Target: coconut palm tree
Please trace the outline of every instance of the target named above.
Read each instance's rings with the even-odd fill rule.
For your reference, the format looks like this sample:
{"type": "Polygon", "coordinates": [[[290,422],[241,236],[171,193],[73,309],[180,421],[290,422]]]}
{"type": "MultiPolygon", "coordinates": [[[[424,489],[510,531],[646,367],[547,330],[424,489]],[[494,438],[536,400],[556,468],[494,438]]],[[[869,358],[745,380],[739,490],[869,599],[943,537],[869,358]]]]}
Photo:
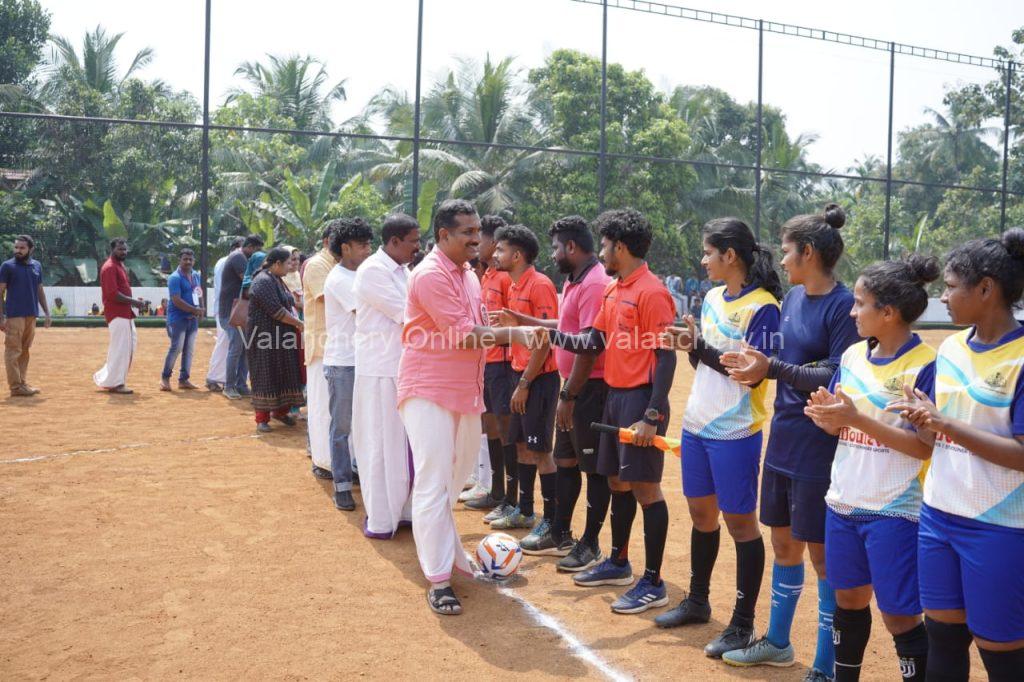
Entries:
{"type": "MultiPolygon", "coordinates": [[[[242,76],[248,83],[254,94],[268,96],[281,104],[280,113],[292,120],[297,128],[304,130],[328,131],[333,127],[331,108],[334,102],[346,100],[345,79],[327,88],[328,76],[325,65],[311,56],[290,55],[283,57],[268,55],[268,63],[254,62],[244,62],[235,71],[235,76],[242,76]]],[[[236,88],[229,92],[228,103],[244,90],[236,88]]]]}
{"type": "Polygon", "coordinates": [[[80,55],[70,40],[61,36],[51,36],[52,50],[42,65],[43,81],[40,92],[40,100],[51,101],[67,83],[76,83],[107,96],[113,96],[122,84],[151,62],[155,54],[152,48],[147,47],[136,52],[126,70],[121,73],[116,56],[117,47],[124,33],[108,34],[102,26],[98,26],[95,30],[84,35],[80,55]]]}

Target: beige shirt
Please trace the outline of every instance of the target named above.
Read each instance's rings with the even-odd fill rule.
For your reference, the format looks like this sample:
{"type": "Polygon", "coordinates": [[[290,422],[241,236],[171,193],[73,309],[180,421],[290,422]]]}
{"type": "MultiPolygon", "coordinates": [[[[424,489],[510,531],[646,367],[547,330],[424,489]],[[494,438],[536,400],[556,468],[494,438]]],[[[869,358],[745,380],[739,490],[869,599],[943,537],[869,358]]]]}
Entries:
{"type": "Polygon", "coordinates": [[[302,285],[303,289],[304,338],[305,358],[307,367],[323,357],[323,349],[326,336],[325,304],[323,295],[326,279],[337,262],[327,249],[321,249],[316,255],[309,259],[304,269],[302,285]]]}

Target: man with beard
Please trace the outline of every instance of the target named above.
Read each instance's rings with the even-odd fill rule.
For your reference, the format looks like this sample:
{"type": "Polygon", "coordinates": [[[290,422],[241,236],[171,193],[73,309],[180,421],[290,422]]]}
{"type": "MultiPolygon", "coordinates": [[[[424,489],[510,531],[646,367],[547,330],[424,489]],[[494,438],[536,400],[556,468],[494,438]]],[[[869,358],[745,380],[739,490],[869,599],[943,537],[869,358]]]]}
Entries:
{"type": "Polygon", "coordinates": [[[637,613],[669,603],[660,573],[669,522],[668,511],[660,486],[665,454],[653,445],[654,436],[665,434],[669,417],[668,395],[676,366],[675,352],[660,342],[660,334],[673,324],[675,310],[671,295],[644,261],[652,242],[652,227],[644,215],[632,209],[604,211],[595,222],[601,237],[601,257],[608,275],[616,278],[606,289],[601,308],[588,332],[578,334],[550,331],[552,344],[578,354],[606,352],[605,380],[609,387],[602,423],[634,431],[632,443],[620,443],[614,434],[600,435],[596,470],[607,476],[611,494],[612,549],[608,559],[574,576],[574,582],[579,586],[630,585],[634,580],[628,556],[628,544],[638,502],[642,506],[646,568],[642,579],[610,606],[615,613],[637,613]]]}
{"type": "Polygon", "coordinates": [[[45,316],[45,326],[49,328],[51,321],[49,310],[42,283],[41,264],[30,257],[35,243],[29,235],[18,235],[14,242],[14,257],[0,264],[0,329],[5,335],[5,366],[11,397],[30,397],[39,393],[39,389],[31,387],[27,382],[27,371],[38,311],[41,306],[45,316]]]}
{"type": "Polygon", "coordinates": [[[106,363],[92,378],[97,386],[112,393],[129,394],[134,392],[125,386],[127,374],[130,368],[137,344],[137,334],[134,321],[135,315],[133,307],[141,311],[145,303],[144,298],[133,299],[127,271],[124,266],[128,253],[128,245],[124,238],[116,238],[110,241],[111,255],[101,268],[100,278],[104,316],[107,322],[110,338],[106,363]]]}
{"type": "Polygon", "coordinates": [[[378,539],[393,537],[400,523],[410,521],[411,459],[407,437],[399,416],[396,379],[402,350],[401,335],[408,292],[408,265],[419,251],[420,238],[419,225],[413,217],[400,213],[387,216],[381,230],[382,246],[362,263],[354,277],[353,292],[357,304],[355,322],[356,338],[352,420],[355,450],[360,460],[360,486],[366,513],[365,536],[378,539]]]}
{"type": "MultiPolygon", "coordinates": [[[[607,477],[596,471],[598,436],[590,427],[590,422],[601,422],[608,388],[604,380],[604,355],[585,354],[575,355],[561,348],[554,347],[555,360],[564,383],[557,402],[554,459],[557,465],[556,480],[557,510],[550,535],[535,543],[522,541],[523,553],[563,555],[557,566],[560,571],[581,572],[599,563],[603,557],[598,544],[598,537],[608,511],[610,499],[607,477]],[[585,531],[579,541],[574,543],[571,534],[571,520],[582,486],[582,472],[587,474],[587,510],[585,531]]],[[[555,221],[549,231],[553,251],[552,259],[566,276],[558,320],[538,320],[519,313],[515,315],[514,324],[541,325],[569,334],[588,334],[601,307],[606,289],[611,280],[594,253],[594,238],[585,220],[579,216],[566,216],[555,221]]]]}

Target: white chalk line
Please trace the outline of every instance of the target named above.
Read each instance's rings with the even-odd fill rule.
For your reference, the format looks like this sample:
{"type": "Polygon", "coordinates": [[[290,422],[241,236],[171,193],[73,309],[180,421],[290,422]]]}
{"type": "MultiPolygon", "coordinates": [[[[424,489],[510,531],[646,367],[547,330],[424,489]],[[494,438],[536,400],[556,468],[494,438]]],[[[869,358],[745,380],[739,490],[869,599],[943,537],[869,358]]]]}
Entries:
{"type": "Polygon", "coordinates": [[[527,614],[539,625],[557,634],[565,643],[572,655],[587,663],[598,671],[608,679],[617,682],[630,682],[632,677],[617,670],[605,661],[595,652],[571,633],[554,617],[540,610],[524,597],[507,587],[499,587],[498,591],[502,594],[511,598],[519,603],[527,614]]]}
{"type": "Polygon", "coordinates": [[[111,448],[89,449],[76,450],[59,453],[53,453],[12,459],[0,460],[0,464],[14,464],[50,460],[83,455],[102,454],[160,446],[174,446],[183,443],[203,442],[244,438],[257,438],[256,434],[247,434],[243,435],[211,436],[157,444],[147,443],[133,443],[111,448]]]}

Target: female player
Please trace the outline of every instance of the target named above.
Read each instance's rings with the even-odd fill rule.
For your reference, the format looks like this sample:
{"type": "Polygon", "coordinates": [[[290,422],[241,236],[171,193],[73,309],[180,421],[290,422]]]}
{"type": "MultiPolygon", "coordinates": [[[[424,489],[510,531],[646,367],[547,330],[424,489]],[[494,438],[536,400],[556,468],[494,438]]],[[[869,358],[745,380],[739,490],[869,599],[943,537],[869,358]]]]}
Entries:
{"type": "Polygon", "coordinates": [[[917,538],[923,479],[932,450],[930,437],[926,443],[896,414],[885,410],[890,401],[903,397],[906,386],[928,394],[933,385],[935,351],[911,331],[911,325],[927,308],[926,284],[938,278],[940,270],[936,259],[914,256],[904,261],[875,263],[862,272],[854,287],[854,305],[850,313],[862,339],[843,354],[840,368],[828,389],[821,388],[812,395],[804,412],[823,430],[839,437],[826,502],[828,506],[825,549],[828,581],[836,591],[837,606],[833,622],[837,682],[858,681],[871,626],[870,600],[874,592],[887,629],[893,637],[903,679],[924,680],[928,644],[918,595],[917,538]]]}
{"type": "Polygon", "coordinates": [[[666,628],[709,621],[711,612],[709,601],[710,580],[720,543],[719,514],[720,510],[737,551],[737,597],[731,620],[724,632],[704,649],[708,657],[719,658],[727,651],[744,648],[753,642],[754,611],[764,571],[764,545],[755,512],[767,381],[753,387],[733,382],[719,360],[723,352],[740,349],[742,341],[770,355],[779,327],[779,302],[783,291],[769,251],[759,246],[747,224],[735,218],[718,218],[703,226],[703,265],[710,280],[726,283],[709,291],[703,302],[699,339],[692,315],[687,317],[687,328],[670,328],[666,334],[677,349],[689,351],[689,360],[697,372],[684,417],[681,455],[683,488],[692,521],[690,591],[678,606],[655,619],[657,626],[666,628]]]}
{"type": "Polygon", "coordinates": [[[773,595],[768,633],[749,647],[723,654],[723,661],[738,666],[768,665],[788,666],[796,662],[789,632],[804,580],[803,556],[806,546],[818,577],[819,627],[815,660],[806,680],[825,680],[833,677],[834,659],[832,623],[836,597],[825,579],[825,494],[829,486],[831,462],[838,439],[817,428],[803,410],[810,393],[829,383],[846,349],[859,339],[850,312],[854,296],[832,273],[844,249],[839,230],[845,223],[845,214],[837,204],[829,204],[821,214],[795,216],[782,226],[782,266],[794,287],[785,297],[781,311],[781,347],[774,358],[752,348],[724,353],[721,360],[734,380],[752,387],[767,378],[777,380],[777,395],[762,479],[760,521],[772,529],[772,544],[775,557],[772,575],[773,595]]]}
{"type": "Polygon", "coordinates": [[[1024,291],[1024,229],[1011,229],[998,239],[973,240],[951,251],[944,274],[946,288],[942,296],[954,323],[970,327],[946,339],[938,349],[934,392],[930,398],[921,392],[892,406],[919,429],[926,429],[936,434],[932,462],[925,481],[918,547],[921,598],[929,641],[927,680],[968,680],[970,667],[969,648],[973,636],[990,680],[1004,682],[1024,677],[1024,520],[1024,327],[1014,319],[1013,309],[1024,291]]]}

